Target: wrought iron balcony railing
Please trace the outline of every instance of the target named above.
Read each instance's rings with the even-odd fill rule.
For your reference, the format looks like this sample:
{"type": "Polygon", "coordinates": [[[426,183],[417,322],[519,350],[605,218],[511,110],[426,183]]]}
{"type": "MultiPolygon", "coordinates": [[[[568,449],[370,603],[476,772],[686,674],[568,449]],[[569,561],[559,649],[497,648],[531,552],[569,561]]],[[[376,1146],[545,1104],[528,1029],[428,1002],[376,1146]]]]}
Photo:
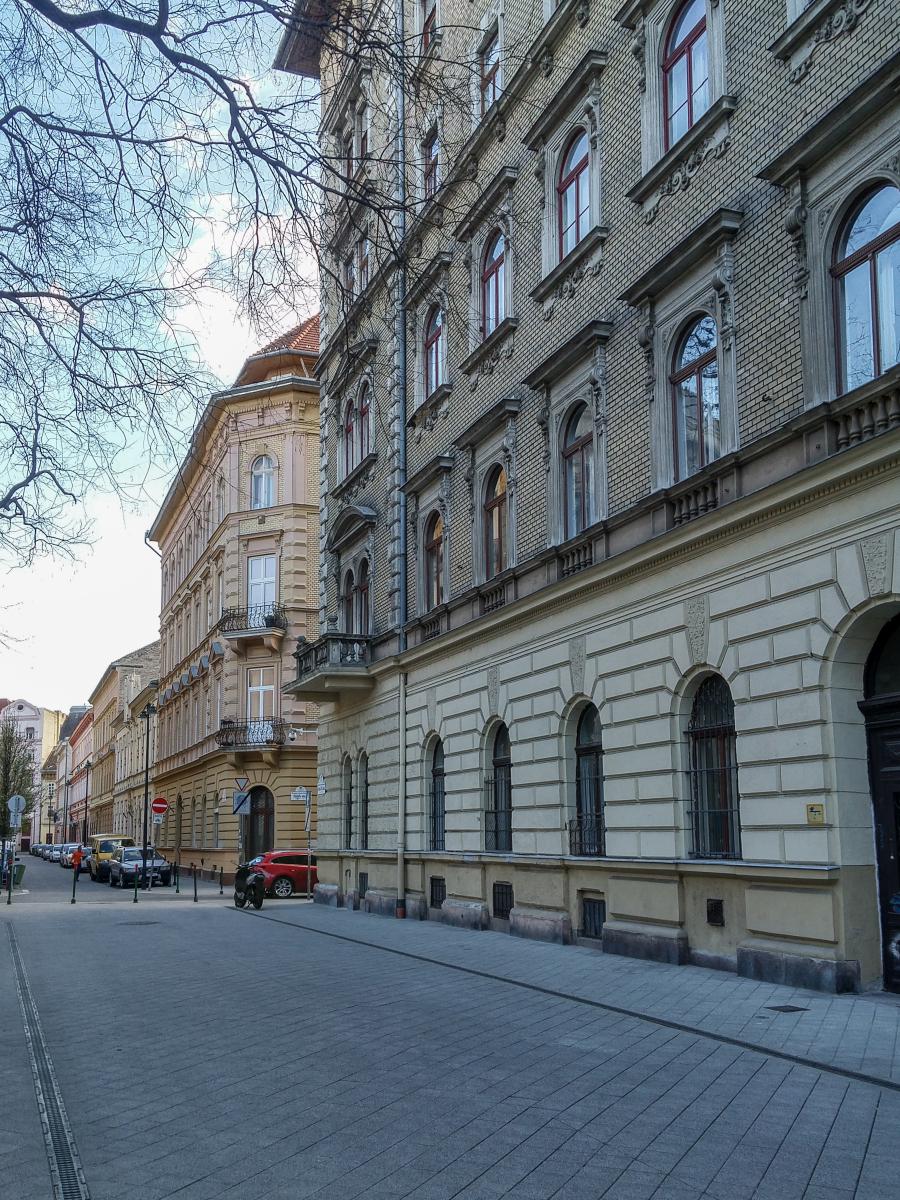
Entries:
{"type": "Polygon", "coordinates": [[[604,830],[602,818],[596,815],[579,815],[568,822],[569,845],[569,853],[574,856],[588,856],[595,857],[602,856],[605,852],[604,839],[604,830]]]}
{"type": "Polygon", "coordinates": [[[215,736],[216,743],[223,748],[245,748],[279,746],[284,744],[286,736],[286,723],[279,719],[242,721],[223,721],[215,736]]]}
{"type": "Polygon", "coordinates": [[[224,609],[217,628],[224,634],[251,632],[268,629],[279,629],[283,630],[287,628],[287,618],[284,608],[277,604],[256,605],[243,608],[232,607],[224,609]]]}
{"type": "Polygon", "coordinates": [[[360,635],[331,632],[312,643],[300,637],[294,656],[297,663],[297,677],[299,681],[327,668],[366,667],[370,658],[369,638],[360,635]]]}

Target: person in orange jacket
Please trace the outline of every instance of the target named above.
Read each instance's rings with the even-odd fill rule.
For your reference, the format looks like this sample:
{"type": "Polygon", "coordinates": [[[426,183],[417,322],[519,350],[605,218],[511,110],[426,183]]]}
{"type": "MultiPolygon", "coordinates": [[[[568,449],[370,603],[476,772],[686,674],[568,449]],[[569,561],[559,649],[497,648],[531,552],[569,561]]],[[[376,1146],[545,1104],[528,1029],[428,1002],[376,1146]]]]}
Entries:
{"type": "Polygon", "coordinates": [[[80,875],[81,864],[83,859],[83,852],[80,846],[77,846],[72,855],[72,863],[76,876],[80,875]]]}

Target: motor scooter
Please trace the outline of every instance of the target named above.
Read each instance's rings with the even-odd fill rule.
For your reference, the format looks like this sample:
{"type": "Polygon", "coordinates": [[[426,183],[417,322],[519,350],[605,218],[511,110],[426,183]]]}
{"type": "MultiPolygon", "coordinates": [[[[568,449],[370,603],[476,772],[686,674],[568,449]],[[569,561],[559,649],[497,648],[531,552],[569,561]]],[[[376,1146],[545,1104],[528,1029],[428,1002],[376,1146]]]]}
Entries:
{"type": "Polygon", "coordinates": [[[250,872],[242,882],[240,886],[236,884],[234,894],[234,903],[236,907],[243,908],[249,903],[258,910],[263,907],[265,891],[265,878],[260,872],[250,872]]]}

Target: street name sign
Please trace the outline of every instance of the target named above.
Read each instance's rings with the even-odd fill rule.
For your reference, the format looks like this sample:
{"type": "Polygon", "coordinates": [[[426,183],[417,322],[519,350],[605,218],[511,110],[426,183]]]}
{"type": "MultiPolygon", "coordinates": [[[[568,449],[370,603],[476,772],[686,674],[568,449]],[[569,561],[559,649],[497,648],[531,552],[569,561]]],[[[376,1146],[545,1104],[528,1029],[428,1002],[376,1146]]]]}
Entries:
{"type": "Polygon", "coordinates": [[[326,781],[324,775],[320,774],[318,778],[317,790],[318,796],[324,796],[326,793],[326,781]]]}
{"type": "Polygon", "coordinates": [[[169,806],[167,800],[163,797],[155,797],[151,803],[151,809],[154,816],[158,816],[161,818],[168,810],[169,806]]]}

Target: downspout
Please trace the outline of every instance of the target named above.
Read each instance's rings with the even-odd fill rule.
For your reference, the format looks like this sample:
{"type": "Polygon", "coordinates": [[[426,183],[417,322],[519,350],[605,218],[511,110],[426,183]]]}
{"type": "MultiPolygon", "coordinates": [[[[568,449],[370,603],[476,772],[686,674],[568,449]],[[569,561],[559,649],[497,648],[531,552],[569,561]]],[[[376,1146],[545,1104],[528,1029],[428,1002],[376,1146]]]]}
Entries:
{"type": "MultiPolygon", "coordinates": [[[[396,216],[396,232],[399,255],[396,274],[397,300],[395,306],[395,358],[396,410],[399,415],[398,440],[398,469],[397,474],[399,533],[398,627],[398,650],[401,657],[406,648],[407,594],[407,500],[405,489],[407,474],[406,379],[407,358],[405,297],[406,293],[405,241],[406,220],[405,83],[405,20],[403,0],[395,0],[396,40],[398,53],[401,57],[401,69],[397,72],[395,88],[397,115],[397,166],[395,186],[396,216]]],[[[407,672],[401,667],[399,678],[399,761],[397,837],[397,881],[396,918],[406,918],[405,880],[405,835],[407,796],[407,672]]]]}

